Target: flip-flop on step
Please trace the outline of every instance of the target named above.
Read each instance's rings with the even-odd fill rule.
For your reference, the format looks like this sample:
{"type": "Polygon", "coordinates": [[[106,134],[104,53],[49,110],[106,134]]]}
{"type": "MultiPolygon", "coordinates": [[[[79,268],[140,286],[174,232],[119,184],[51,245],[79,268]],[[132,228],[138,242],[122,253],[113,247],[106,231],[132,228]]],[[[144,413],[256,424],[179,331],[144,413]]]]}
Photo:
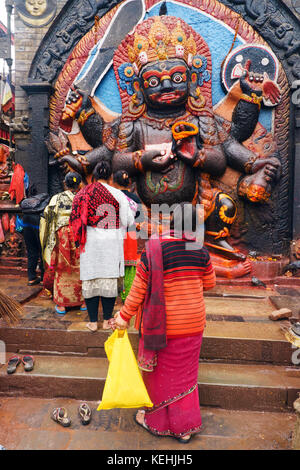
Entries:
{"type": "Polygon", "coordinates": [[[24,370],[27,372],[33,370],[34,364],[34,357],[30,355],[24,355],[22,358],[22,362],[24,366],[24,370]]]}
{"type": "Polygon", "coordinates": [[[70,426],[71,422],[71,420],[68,416],[67,414],[67,410],[65,408],[61,407],[62,408],[56,408],[52,411],[51,416],[52,419],[56,422],[64,427],[66,427],[70,426]]]}
{"type": "Polygon", "coordinates": [[[89,424],[91,419],[92,413],[90,408],[87,403],[83,403],[79,405],[78,411],[81,421],[82,424],[85,425],[89,424]]]}
{"type": "Polygon", "coordinates": [[[10,357],[8,361],[7,368],[7,373],[10,374],[14,373],[15,372],[17,367],[20,363],[21,361],[20,357],[15,355],[15,356],[10,357]]]}

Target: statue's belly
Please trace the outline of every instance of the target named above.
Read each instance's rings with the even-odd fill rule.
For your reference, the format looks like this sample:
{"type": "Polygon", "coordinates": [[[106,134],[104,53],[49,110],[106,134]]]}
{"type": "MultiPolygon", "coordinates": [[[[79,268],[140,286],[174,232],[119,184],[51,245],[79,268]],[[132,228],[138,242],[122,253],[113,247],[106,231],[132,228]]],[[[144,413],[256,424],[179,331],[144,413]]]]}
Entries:
{"type": "Polygon", "coordinates": [[[151,204],[161,204],[165,203],[170,205],[186,201],[191,202],[194,198],[196,187],[196,182],[195,173],[193,169],[187,166],[182,161],[177,161],[169,167],[169,169],[162,173],[148,172],[139,176],[137,180],[137,188],[139,196],[146,206],[151,206],[151,204]]]}

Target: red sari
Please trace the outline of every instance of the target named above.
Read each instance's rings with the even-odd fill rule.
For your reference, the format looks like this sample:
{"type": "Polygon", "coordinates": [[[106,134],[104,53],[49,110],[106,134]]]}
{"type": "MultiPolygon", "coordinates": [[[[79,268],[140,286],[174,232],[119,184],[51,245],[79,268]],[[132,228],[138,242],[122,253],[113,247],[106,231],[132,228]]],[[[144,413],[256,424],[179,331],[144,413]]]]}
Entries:
{"type": "Polygon", "coordinates": [[[145,418],[145,423],[153,434],[165,436],[181,437],[199,432],[201,428],[201,418],[198,387],[198,369],[200,352],[202,340],[202,332],[200,335],[182,338],[169,339],[167,347],[160,350],[157,354],[157,363],[152,372],[147,372],[143,371],[143,379],[150,397],[154,405],[153,408],[146,409],[145,418]]]}
{"type": "Polygon", "coordinates": [[[79,271],[80,267],[79,262],[79,249],[75,247],[75,244],[72,229],[68,226],[62,226],[56,233],[57,242],[53,250],[51,258],[51,265],[55,270],[53,293],[53,300],[58,306],[71,307],[80,306],[84,301],[82,294],[82,288],[79,271]]]}

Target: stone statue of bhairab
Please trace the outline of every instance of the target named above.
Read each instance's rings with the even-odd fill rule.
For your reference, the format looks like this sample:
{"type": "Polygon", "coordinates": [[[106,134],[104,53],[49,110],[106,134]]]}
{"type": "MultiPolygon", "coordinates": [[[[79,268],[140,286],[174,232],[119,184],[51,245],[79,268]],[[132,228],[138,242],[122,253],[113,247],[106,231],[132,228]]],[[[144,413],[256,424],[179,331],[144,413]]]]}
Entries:
{"type": "Polygon", "coordinates": [[[250,264],[243,253],[231,246],[228,241],[231,226],[237,215],[236,205],[232,198],[212,185],[210,179],[223,175],[228,165],[241,173],[237,190],[239,195],[255,203],[267,201],[275,184],[280,179],[281,165],[275,145],[272,153],[262,158],[244,146],[243,142],[250,138],[256,128],[263,99],[271,101],[273,105],[280,101],[280,89],[266,74],[253,73],[250,59],[241,65],[239,84],[242,92],[234,107],[231,122],[213,112],[211,90],[212,68],[210,51],[204,39],[181,19],[165,15],[149,18],[138,25],[122,42],[114,54],[114,70],[118,83],[122,104],[122,117],[115,122],[106,123],[97,112],[96,99],[85,101],[77,89],[67,100],[60,127],[67,128],[76,115],[83,136],[93,150],[83,151],[81,156],[66,156],[65,161],[72,167],[90,174],[100,158],[112,158],[114,171],[123,169],[136,179],[138,193],[145,205],[166,203],[170,205],[186,201],[192,201],[204,204],[206,224],[206,243],[211,252],[226,259],[235,260],[239,265],[238,276],[250,272],[250,264]]]}

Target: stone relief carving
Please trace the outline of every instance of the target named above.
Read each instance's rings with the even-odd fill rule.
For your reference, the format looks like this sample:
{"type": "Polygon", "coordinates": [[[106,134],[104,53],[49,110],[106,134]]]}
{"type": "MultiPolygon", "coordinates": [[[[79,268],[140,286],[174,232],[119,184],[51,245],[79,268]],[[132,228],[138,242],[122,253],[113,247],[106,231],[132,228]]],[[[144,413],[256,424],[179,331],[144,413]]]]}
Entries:
{"type": "MultiPolygon", "coordinates": [[[[45,38],[33,62],[30,74],[30,78],[54,83],[62,70],[67,70],[70,65],[67,61],[79,40],[89,31],[95,23],[95,14],[101,17],[107,12],[112,12],[114,8],[120,2],[95,2],[84,0],[75,0],[68,3],[45,38]]],[[[227,0],[219,2],[200,1],[200,7],[211,13],[216,3],[225,5],[243,17],[270,45],[279,57],[291,84],[300,76],[299,38],[299,26],[295,21],[294,17],[285,10],[280,9],[277,1],[258,1],[227,0]]],[[[263,204],[261,210],[252,211],[248,208],[248,224],[256,223],[257,227],[261,223],[261,230],[266,232],[273,225],[270,234],[273,246],[278,248],[278,252],[282,251],[287,235],[287,223],[284,219],[288,210],[287,204],[288,184],[288,143],[285,136],[288,131],[289,113],[289,92],[285,76],[281,69],[277,82],[282,92],[282,100],[279,104],[275,119],[277,131],[280,136],[278,147],[281,156],[282,176],[279,184],[274,193],[274,198],[279,200],[278,207],[271,196],[270,204],[263,204]],[[275,218],[279,221],[276,227],[273,222],[275,218]]],[[[48,147],[50,154],[50,165],[57,166],[59,160],[68,168],[67,155],[57,155],[66,148],[61,138],[57,143],[50,135],[50,142],[48,147]]],[[[110,142],[109,149],[117,139],[117,130],[111,125],[102,124],[100,119],[97,125],[106,143],[110,142]]],[[[268,136],[253,133],[253,140],[257,146],[269,145],[268,136]]],[[[55,99],[64,104],[67,96],[62,89],[55,91],[55,99]]],[[[52,115],[50,125],[51,129],[57,137],[58,123],[52,115]]],[[[125,92],[129,85],[125,79],[120,81],[120,86],[125,92]]],[[[67,91],[73,82],[64,72],[67,91]]],[[[233,29],[237,26],[238,15],[233,14],[234,21],[230,25],[233,29]]],[[[69,156],[80,162],[81,157],[79,153],[69,156]]],[[[96,145],[88,145],[82,150],[84,154],[96,145]]],[[[240,195],[248,189],[239,184],[240,195]]],[[[241,232],[239,236],[247,241],[250,240],[241,232]]],[[[53,100],[50,106],[50,113],[53,114],[53,100]]],[[[87,126],[83,125],[81,130],[85,133],[87,126]]],[[[257,41],[257,36],[253,35],[253,41],[257,41]]],[[[91,120],[92,116],[86,116],[91,120]]],[[[274,143],[270,142],[271,148],[274,143]]]]}
{"type": "Polygon", "coordinates": [[[57,4],[56,0],[15,0],[15,8],[19,17],[27,26],[32,27],[43,27],[50,23],[54,19],[56,12],[57,4]]]}
{"type": "MultiPolygon", "coordinates": [[[[120,2],[116,0],[108,1],[94,0],[71,0],[63,9],[61,13],[55,21],[51,30],[41,45],[33,62],[29,75],[33,79],[52,82],[57,76],[67,58],[67,54],[76,44],[79,40],[93,25],[95,16],[101,17],[120,2]]],[[[300,27],[291,14],[281,8],[277,0],[221,0],[220,2],[237,12],[257,30],[275,48],[275,52],[282,52],[282,58],[285,63],[285,68],[291,83],[294,78],[300,78],[300,64],[299,47],[300,27]]]]}

